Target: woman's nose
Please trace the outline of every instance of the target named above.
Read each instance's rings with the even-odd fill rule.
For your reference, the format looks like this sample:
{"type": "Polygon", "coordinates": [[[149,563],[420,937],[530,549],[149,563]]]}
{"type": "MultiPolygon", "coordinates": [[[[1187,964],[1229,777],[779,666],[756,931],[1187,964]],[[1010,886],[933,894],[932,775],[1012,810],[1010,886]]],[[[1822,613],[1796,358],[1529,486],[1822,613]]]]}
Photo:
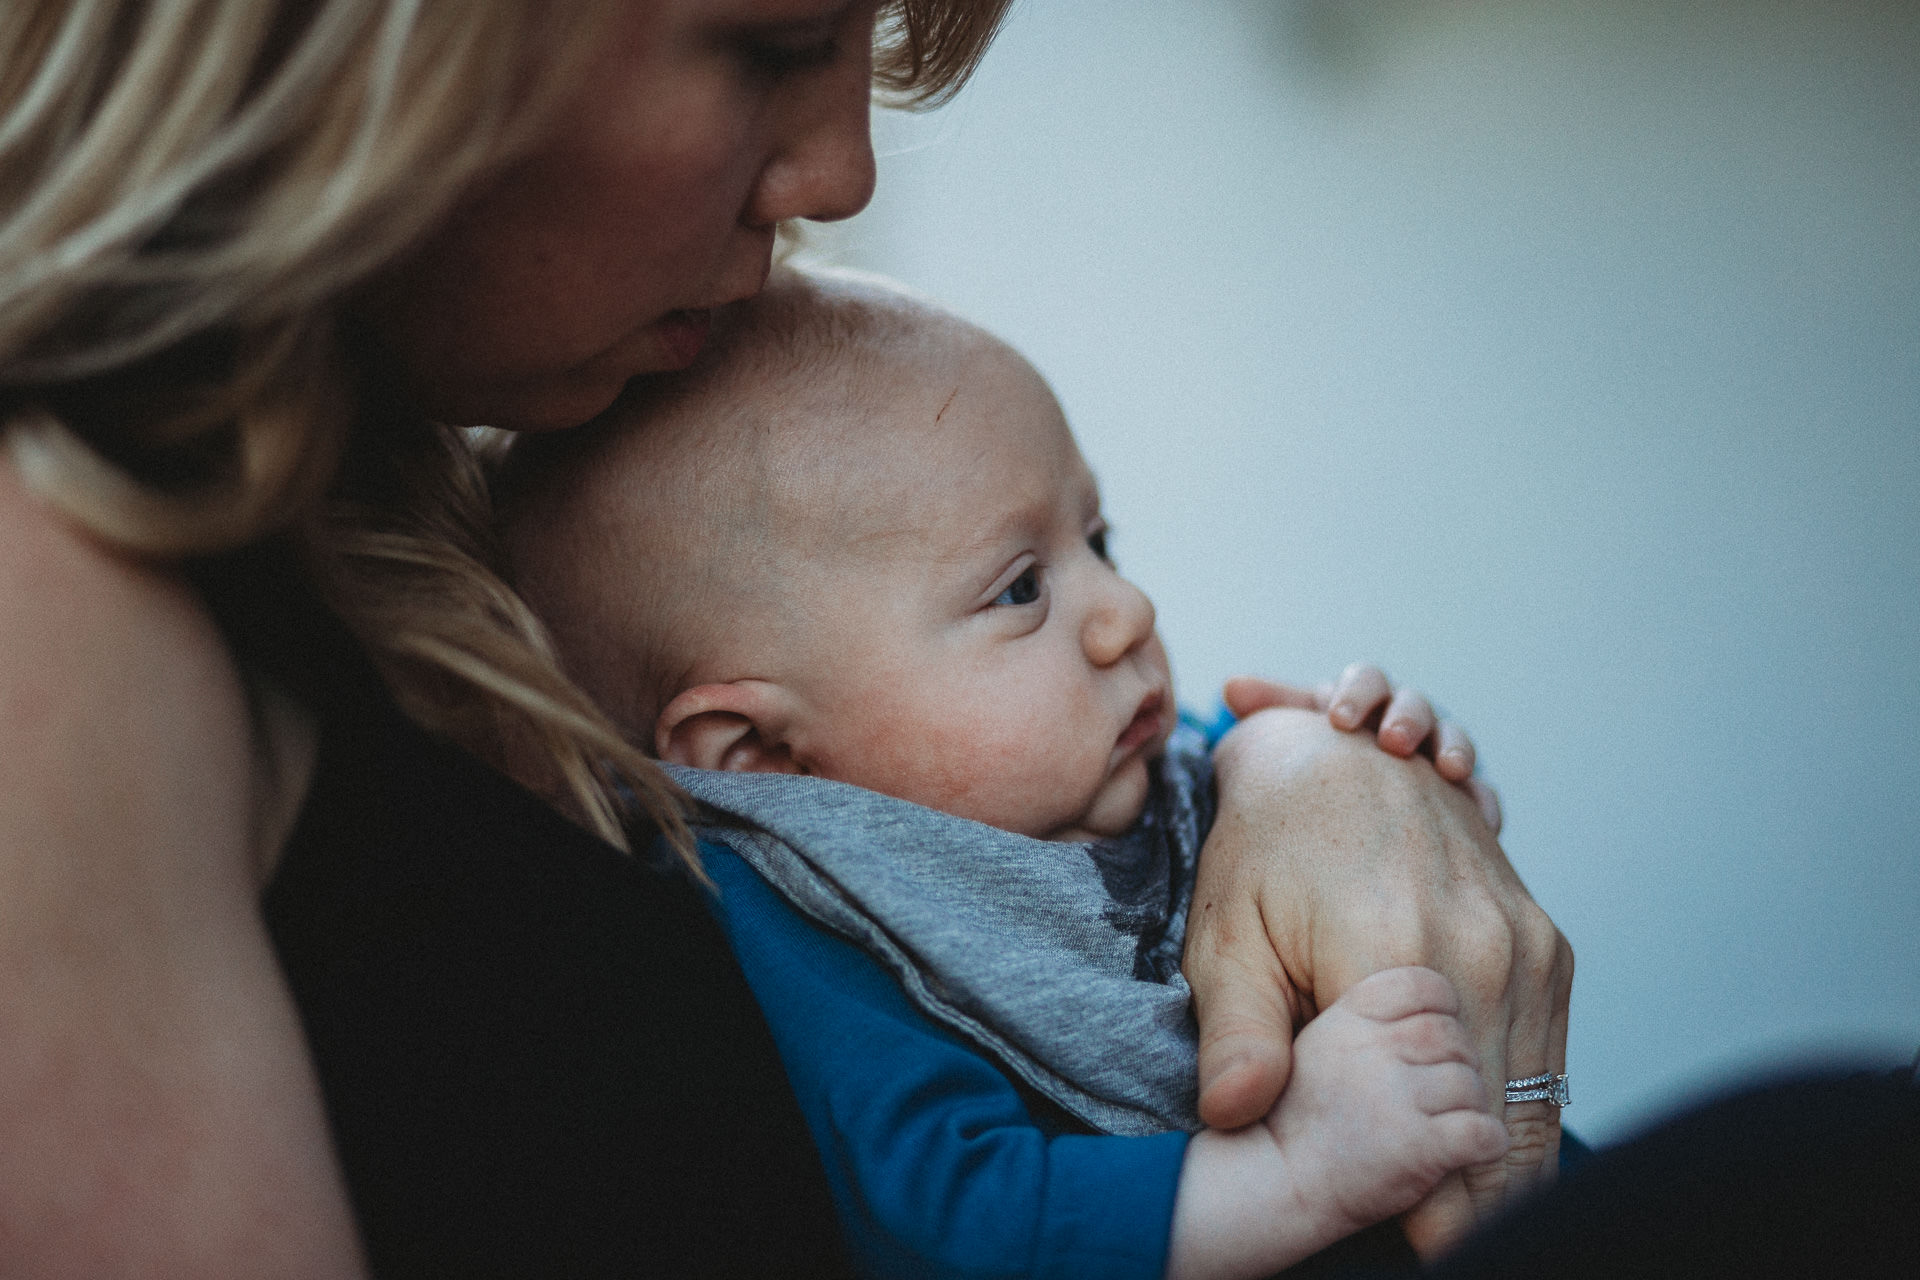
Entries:
{"type": "Polygon", "coordinates": [[[1110,579],[1082,623],[1082,647],[1090,662],[1099,667],[1111,666],[1141,646],[1153,633],[1156,615],[1152,602],[1140,589],[1116,574],[1109,574],[1110,579]]]}
{"type": "Polygon", "coordinates": [[[759,176],[745,218],[751,225],[769,227],[791,218],[831,221],[852,216],[866,206],[874,192],[876,175],[870,128],[871,50],[847,51],[833,65],[818,69],[783,105],[782,135],[759,176]]]}

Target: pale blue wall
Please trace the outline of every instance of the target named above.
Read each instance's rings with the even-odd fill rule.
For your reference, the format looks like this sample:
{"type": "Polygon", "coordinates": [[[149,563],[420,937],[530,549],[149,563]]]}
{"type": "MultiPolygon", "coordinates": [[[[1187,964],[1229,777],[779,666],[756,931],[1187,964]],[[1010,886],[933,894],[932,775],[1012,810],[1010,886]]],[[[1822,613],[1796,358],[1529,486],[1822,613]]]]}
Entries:
{"type": "Polygon", "coordinates": [[[1580,1126],[1601,1138],[1734,1067],[1844,1044],[1890,1059],[1920,1045],[1920,26],[1920,5],[1904,3],[1283,3],[1278,0],[1024,0],[974,86],[940,116],[882,122],[881,198],[828,246],[949,300],[1022,346],[1054,382],[1105,485],[1123,564],[1155,597],[1187,696],[1198,700],[1239,668],[1316,677],[1362,655],[1435,692],[1474,730],[1509,806],[1509,854],[1580,953],[1571,1048],[1580,1126]]]}

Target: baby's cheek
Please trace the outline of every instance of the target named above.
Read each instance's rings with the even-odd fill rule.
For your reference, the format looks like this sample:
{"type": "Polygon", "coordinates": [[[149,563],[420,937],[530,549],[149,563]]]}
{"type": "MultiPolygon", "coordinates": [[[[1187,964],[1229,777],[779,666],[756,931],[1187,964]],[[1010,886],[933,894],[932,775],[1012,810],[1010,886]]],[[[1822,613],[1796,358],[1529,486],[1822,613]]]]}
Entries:
{"type": "Polygon", "coordinates": [[[1008,715],[951,727],[955,731],[938,735],[917,766],[921,786],[931,798],[918,801],[934,808],[1022,834],[1043,835],[1061,825],[1084,800],[1071,798],[1084,784],[1066,776],[1069,761],[1060,754],[1059,743],[1027,715],[1008,715]]]}

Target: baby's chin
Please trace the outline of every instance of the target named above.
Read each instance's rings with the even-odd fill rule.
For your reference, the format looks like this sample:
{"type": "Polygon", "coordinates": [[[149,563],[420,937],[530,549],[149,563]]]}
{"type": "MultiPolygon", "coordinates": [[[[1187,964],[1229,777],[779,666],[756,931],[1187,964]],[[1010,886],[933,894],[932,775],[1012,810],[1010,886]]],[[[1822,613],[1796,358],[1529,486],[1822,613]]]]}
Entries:
{"type": "Polygon", "coordinates": [[[1128,762],[1121,773],[1107,780],[1082,814],[1060,829],[1046,834],[1045,839],[1061,842],[1086,843],[1120,837],[1137,822],[1145,808],[1149,787],[1147,762],[1138,759],[1128,762]]]}

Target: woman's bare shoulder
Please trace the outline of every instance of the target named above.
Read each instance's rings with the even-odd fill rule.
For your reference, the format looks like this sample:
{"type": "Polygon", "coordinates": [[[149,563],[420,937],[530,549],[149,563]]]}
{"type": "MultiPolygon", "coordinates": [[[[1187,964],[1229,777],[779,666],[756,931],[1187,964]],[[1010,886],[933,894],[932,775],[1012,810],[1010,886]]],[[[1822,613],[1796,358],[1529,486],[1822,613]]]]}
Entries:
{"type": "Polygon", "coordinates": [[[10,465],[0,459],[0,1024],[8,1027],[9,1051],[0,1061],[0,1270],[225,1274],[354,1272],[357,1252],[298,1025],[261,923],[252,841],[259,773],[244,685],[211,617],[183,581],[113,554],[25,492],[10,465]]]}
{"type": "Polygon", "coordinates": [[[181,579],[113,553],[25,491],[12,467],[0,462],[0,712],[0,773],[12,820],[33,819],[29,810],[59,804],[62,831],[102,830],[139,814],[164,828],[171,805],[196,826],[247,820],[249,731],[244,687],[211,618],[181,579]],[[109,783],[133,790],[115,796],[109,783]]]}

